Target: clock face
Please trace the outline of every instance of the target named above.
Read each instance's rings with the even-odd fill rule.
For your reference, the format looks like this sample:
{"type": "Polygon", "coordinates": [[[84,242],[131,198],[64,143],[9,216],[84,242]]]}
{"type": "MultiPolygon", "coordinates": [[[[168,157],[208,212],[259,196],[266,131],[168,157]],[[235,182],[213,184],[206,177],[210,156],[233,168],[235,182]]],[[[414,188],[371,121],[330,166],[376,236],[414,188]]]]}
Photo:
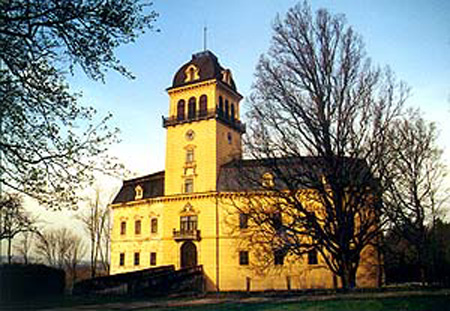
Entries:
{"type": "Polygon", "coordinates": [[[192,130],[188,130],[185,135],[186,139],[190,141],[194,139],[195,135],[194,131],[192,130]]]}

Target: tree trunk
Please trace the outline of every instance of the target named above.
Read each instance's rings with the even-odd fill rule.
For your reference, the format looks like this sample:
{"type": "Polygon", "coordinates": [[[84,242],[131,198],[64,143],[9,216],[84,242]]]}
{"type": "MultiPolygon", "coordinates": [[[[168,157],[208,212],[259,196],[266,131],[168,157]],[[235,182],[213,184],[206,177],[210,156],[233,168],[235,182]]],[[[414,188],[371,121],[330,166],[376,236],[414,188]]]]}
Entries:
{"type": "Polygon", "coordinates": [[[8,249],[7,254],[8,260],[8,264],[11,264],[12,262],[12,238],[10,237],[8,237],[8,249]]]}
{"type": "Polygon", "coordinates": [[[351,264],[344,264],[343,268],[342,269],[342,275],[340,275],[341,282],[342,286],[342,289],[345,291],[353,289],[356,287],[356,269],[352,267],[351,268],[351,264]]]}

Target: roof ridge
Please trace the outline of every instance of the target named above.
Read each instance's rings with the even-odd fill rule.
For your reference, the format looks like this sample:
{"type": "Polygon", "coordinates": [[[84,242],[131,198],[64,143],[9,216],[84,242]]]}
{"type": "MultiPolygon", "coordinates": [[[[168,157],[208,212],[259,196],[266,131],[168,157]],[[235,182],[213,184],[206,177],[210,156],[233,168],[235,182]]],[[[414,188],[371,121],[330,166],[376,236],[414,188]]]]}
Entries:
{"type": "Polygon", "coordinates": [[[164,174],[165,176],[165,170],[160,171],[156,172],[141,176],[137,177],[136,177],[122,181],[125,183],[126,182],[133,182],[135,181],[148,179],[152,177],[157,177],[155,176],[164,174]]]}

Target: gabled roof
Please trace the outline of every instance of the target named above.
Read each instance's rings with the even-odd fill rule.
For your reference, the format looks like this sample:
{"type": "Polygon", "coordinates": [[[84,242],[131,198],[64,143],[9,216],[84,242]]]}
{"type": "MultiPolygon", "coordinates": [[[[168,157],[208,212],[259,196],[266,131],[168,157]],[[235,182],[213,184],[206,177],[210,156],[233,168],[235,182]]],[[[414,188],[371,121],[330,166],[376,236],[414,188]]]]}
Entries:
{"type": "MultiPolygon", "coordinates": [[[[219,63],[217,57],[210,51],[206,50],[192,55],[192,59],[181,67],[174,76],[173,83],[171,88],[179,87],[212,79],[216,79],[223,82],[223,74],[225,70],[219,63]],[[191,65],[195,65],[199,70],[199,79],[187,82],[186,82],[186,69],[191,65]]],[[[237,93],[236,85],[231,77],[230,85],[223,83],[237,93]]]]}
{"type": "Polygon", "coordinates": [[[124,181],[122,186],[119,192],[114,199],[112,203],[113,204],[128,202],[135,200],[135,189],[138,185],[142,187],[143,191],[143,195],[142,199],[150,198],[159,197],[164,195],[164,180],[165,172],[161,171],[156,173],[124,181]]]}

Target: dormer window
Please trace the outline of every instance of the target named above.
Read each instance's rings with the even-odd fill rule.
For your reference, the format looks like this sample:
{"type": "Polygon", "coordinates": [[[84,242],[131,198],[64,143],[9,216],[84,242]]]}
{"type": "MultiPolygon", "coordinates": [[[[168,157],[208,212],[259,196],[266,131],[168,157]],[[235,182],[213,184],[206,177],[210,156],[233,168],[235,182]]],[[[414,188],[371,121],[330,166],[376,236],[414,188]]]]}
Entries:
{"type": "Polygon", "coordinates": [[[186,77],[184,82],[189,82],[194,81],[199,79],[199,69],[194,65],[190,65],[185,71],[185,75],[186,77]]]}
{"type": "Polygon", "coordinates": [[[222,81],[229,85],[231,85],[231,71],[227,69],[222,71],[222,81]]]}
{"type": "Polygon", "coordinates": [[[139,200],[143,198],[143,188],[139,185],[135,187],[135,200],[139,200]]]}
{"type": "Polygon", "coordinates": [[[262,179],[262,183],[263,187],[268,188],[272,188],[274,185],[274,178],[272,174],[268,172],[264,174],[263,173],[262,179]]]}

